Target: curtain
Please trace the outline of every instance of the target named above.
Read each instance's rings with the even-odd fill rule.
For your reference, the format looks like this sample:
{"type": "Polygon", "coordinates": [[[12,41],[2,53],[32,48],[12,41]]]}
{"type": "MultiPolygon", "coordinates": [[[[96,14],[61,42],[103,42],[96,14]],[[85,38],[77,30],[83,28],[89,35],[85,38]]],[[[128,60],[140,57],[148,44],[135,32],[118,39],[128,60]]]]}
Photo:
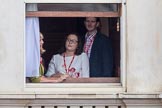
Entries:
{"type": "MultiPolygon", "coordinates": [[[[40,36],[39,23],[39,19],[36,17],[26,17],[25,30],[25,46],[26,50],[25,48],[26,54],[25,52],[26,62],[26,77],[35,77],[39,76],[39,72],[40,58],[40,36]]],[[[25,7],[27,7],[26,11],[36,11],[37,9],[37,5],[35,4],[29,4],[25,7]]]]}

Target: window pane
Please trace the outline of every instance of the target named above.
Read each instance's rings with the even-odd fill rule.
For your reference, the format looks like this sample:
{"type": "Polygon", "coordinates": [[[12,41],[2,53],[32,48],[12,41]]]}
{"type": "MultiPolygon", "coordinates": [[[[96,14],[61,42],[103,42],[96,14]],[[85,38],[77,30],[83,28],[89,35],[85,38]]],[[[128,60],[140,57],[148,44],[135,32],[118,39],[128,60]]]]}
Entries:
{"type": "Polygon", "coordinates": [[[104,3],[106,4],[38,4],[38,11],[86,11],[90,12],[94,11],[99,12],[107,12],[111,11],[114,12],[118,11],[118,4],[108,4],[104,3]]]}
{"type": "Polygon", "coordinates": [[[85,4],[86,3],[78,4],[60,4],[50,4],[44,3],[46,4],[40,4],[28,3],[26,6],[26,16],[31,17],[91,17],[120,17],[120,13],[119,8],[120,4],[101,3],[85,4]]]}

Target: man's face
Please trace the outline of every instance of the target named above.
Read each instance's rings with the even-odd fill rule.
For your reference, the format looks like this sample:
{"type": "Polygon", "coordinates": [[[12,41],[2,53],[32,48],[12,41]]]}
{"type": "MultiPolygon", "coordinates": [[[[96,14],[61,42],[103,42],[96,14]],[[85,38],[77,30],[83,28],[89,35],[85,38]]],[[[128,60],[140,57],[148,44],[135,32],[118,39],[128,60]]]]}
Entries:
{"type": "Polygon", "coordinates": [[[92,32],[92,31],[96,30],[99,25],[99,22],[96,22],[96,18],[94,17],[87,17],[85,21],[84,22],[86,28],[88,32],[92,32]]]}

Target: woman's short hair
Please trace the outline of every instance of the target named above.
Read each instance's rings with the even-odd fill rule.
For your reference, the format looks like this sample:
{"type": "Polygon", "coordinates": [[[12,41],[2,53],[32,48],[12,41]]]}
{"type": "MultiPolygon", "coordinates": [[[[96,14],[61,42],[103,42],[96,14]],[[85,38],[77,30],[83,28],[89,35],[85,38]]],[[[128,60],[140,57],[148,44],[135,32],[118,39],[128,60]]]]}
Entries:
{"type": "Polygon", "coordinates": [[[66,46],[65,48],[66,41],[69,35],[75,35],[76,36],[78,40],[77,43],[78,43],[75,53],[75,55],[79,55],[83,52],[82,45],[82,41],[80,36],[76,33],[71,33],[67,35],[66,36],[64,40],[62,48],[57,52],[60,54],[60,55],[64,53],[65,51],[66,53],[66,46]]]}

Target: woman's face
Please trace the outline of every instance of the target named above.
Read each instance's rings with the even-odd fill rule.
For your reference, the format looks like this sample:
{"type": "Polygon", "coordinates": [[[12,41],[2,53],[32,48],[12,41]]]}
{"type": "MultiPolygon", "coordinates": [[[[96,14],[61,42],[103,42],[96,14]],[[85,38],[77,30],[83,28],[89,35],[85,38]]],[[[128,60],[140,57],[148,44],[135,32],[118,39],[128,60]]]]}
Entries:
{"type": "Polygon", "coordinates": [[[72,34],[70,34],[67,38],[65,45],[66,51],[71,51],[75,52],[78,46],[78,39],[76,35],[72,34]]]}
{"type": "Polygon", "coordinates": [[[42,35],[40,35],[40,48],[43,48],[44,41],[42,40],[44,39],[42,35]]]}

